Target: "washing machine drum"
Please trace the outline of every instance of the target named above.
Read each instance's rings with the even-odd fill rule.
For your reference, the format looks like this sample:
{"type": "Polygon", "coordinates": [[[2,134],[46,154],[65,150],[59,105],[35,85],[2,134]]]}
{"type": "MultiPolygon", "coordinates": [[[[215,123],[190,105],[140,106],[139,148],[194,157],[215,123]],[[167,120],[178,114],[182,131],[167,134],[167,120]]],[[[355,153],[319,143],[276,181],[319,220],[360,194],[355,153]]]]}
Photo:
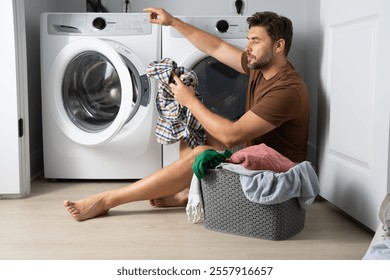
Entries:
{"type": "MultiPolygon", "coordinates": [[[[98,52],[92,51],[85,51],[74,57],[69,63],[64,73],[62,87],[62,98],[64,107],[68,117],[78,128],[86,132],[93,133],[101,132],[111,125],[117,116],[122,102],[122,91],[120,78],[116,69],[107,57],[98,52]]],[[[140,105],[140,86],[139,75],[137,71],[129,61],[125,61],[129,70],[131,77],[133,93],[132,96],[132,112],[128,117],[127,122],[133,117],[140,105]]]]}

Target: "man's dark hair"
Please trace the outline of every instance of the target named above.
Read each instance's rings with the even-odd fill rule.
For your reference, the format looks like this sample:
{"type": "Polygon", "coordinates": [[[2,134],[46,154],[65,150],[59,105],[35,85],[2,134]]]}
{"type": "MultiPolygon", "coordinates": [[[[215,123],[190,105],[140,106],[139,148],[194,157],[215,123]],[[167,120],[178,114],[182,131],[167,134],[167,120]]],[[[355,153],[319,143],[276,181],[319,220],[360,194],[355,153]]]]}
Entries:
{"type": "Polygon", "coordinates": [[[271,38],[273,42],[275,42],[280,39],[284,39],[285,43],[285,55],[287,56],[291,47],[293,32],[293,28],[291,20],[283,16],[279,16],[279,15],[273,12],[265,11],[267,12],[258,12],[247,18],[248,23],[250,28],[254,26],[261,26],[266,28],[268,34],[271,38]]]}

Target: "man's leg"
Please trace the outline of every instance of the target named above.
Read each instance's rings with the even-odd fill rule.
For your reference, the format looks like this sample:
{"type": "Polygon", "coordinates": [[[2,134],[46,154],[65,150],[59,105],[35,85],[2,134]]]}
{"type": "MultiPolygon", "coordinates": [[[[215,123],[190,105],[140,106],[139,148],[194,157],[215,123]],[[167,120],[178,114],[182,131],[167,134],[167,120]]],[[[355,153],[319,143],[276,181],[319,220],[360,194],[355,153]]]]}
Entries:
{"type": "Polygon", "coordinates": [[[112,208],[125,203],[143,200],[149,200],[173,195],[183,190],[189,186],[193,173],[191,168],[197,155],[212,147],[208,146],[201,146],[192,150],[183,157],[174,163],[146,177],[127,186],[118,189],[105,192],[77,201],[64,201],[64,205],[73,218],[79,221],[88,219],[105,214],[112,208]]]}
{"type": "MultiPolygon", "coordinates": [[[[150,205],[157,207],[183,207],[187,205],[188,199],[190,180],[188,186],[181,191],[175,194],[168,196],[150,200],[150,205]]],[[[209,148],[213,147],[213,149],[220,150],[225,150],[226,146],[221,143],[214,138],[208,134],[206,144],[209,148]]],[[[180,158],[184,158],[192,152],[192,151],[184,141],[180,141],[180,153],[179,151],[180,158]]]]}
{"type": "MultiPolygon", "coordinates": [[[[189,185],[185,188],[185,189],[175,194],[168,196],[150,200],[150,204],[155,207],[185,207],[188,201],[189,185]]],[[[184,141],[180,141],[179,157],[180,159],[184,158],[192,152],[192,149],[188,147],[188,146],[184,141]]]]}

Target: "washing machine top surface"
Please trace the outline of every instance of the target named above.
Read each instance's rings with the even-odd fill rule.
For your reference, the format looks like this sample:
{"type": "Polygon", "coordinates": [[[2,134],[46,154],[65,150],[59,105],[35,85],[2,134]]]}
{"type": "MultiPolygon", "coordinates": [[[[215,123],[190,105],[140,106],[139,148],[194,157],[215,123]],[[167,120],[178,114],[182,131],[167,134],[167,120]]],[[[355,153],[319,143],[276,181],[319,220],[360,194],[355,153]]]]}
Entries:
{"type": "Polygon", "coordinates": [[[148,15],[145,13],[47,13],[47,30],[48,34],[52,35],[97,36],[109,36],[107,37],[116,36],[147,35],[152,34],[152,26],[148,20],[148,15]]]}

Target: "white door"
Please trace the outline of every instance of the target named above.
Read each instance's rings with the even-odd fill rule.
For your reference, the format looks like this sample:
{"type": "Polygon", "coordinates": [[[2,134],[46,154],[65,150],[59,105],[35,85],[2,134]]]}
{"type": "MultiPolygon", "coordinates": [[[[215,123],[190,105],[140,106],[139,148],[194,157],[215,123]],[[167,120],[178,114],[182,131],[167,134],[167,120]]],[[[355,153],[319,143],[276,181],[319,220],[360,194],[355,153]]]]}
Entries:
{"type": "Polygon", "coordinates": [[[23,1],[13,0],[4,0],[0,2],[0,8],[3,13],[0,19],[0,24],[3,28],[2,35],[1,49],[3,54],[2,63],[0,74],[2,88],[0,116],[1,137],[0,144],[0,176],[1,180],[0,191],[0,196],[11,197],[18,197],[26,195],[30,192],[30,180],[28,138],[28,112],[26,108],[27,99],[26,54],[25,49],[24,12],[23,1]]]}
{"type": "Polygon", "coordinates": [[[323,197],[371,229],[376,230],[379,223],[377,215],[381,201],[389,190],[389,153],[390,85],[389,81],[390,47],[390,2],[386,0],[342,0],[322,0],[321,5],[321,31],[322,29],[321,76],[319,102],[319,174],[321,193],[323,197]]]}

